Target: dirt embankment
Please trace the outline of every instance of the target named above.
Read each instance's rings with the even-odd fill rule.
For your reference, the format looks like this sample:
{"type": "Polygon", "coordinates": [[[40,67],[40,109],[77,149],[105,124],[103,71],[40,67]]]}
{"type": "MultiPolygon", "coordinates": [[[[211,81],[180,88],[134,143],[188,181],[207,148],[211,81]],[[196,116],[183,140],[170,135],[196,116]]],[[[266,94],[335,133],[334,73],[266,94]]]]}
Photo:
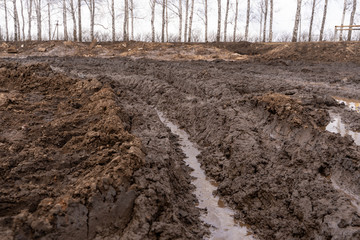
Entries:
{"type": "Polygon", "coordinates": [[[171,61],[175,60],[186,61],[191,60],[222,61],[246,61],[279,62],[288,66],[288,61],[325,62],[360,62],[360,43],[356,42],[311,42],[289,43],[253,43],[247,42],[225,43],[160,43],[138,42],[133,41],[127,42],[100,42],[95,44],[66,41],[34,42],[4,42],[0,43],[0,57],[8,57],[13,58],[35,56],[39,57],[41,56],[68,57],[72,56],[83,57],[100,57],[104,58],[115,57],[129,57],[137,59],[142,58],[171,61]]]}
{"type": "Polygon", "coordinates": [[[236,217],[248,224],[261,239],[358,239],[360,235],[360,213],[348,192],[360,195],[359,180],[360,152],[351,139],[325,131],[325,126],[330,120],[327,110],[339,107],[329,95],[354,95],[360,91],[355,82],[336,81],[351,67],[345,66],[336,68],[337,74],[332,73],[333,65],[309,65],[298,63],[290,66],[255,63],[247,63],[167,62],[121,59],[112,60],[76,59],[77,65],[72,67],[63,60],[52,61],[52,65],[60,65],[70,73],[77,74],[97,74],[97,68],[106,69],[101,75],[114,79],[115,88],[126,89],[126,98],[130,98],[135,106],[145,104],[159,108],[171,119],[189,132],[191,136],[202,148],[200,159],[207,174],[219,183],[218,193],[226,199],[229,204],[239,211],[236,217]],[[300,71],[305,68],[309,71],[300,71]]]}
{"type": "Polygon", "coordinates": [[[129,98],[123,96],[121,88],[115,90],[111,81],[99,81],[95,79],[75,79],[55,72],[45,63],[23,65],[16,63],[0,63],[0,214],[0,239],[172,239],[176,238],[199,239],[204,233],[199,220],[199,210],[195,208],[196,199],[191,193],[189,170],[182,161],[182,154],[178,152],[175,139],[162,125],[159,120],[149,113],[143,114],[141,110],[127,107],[129,98]],[[140,135],[135,137],[133,133],[140,135]]]}

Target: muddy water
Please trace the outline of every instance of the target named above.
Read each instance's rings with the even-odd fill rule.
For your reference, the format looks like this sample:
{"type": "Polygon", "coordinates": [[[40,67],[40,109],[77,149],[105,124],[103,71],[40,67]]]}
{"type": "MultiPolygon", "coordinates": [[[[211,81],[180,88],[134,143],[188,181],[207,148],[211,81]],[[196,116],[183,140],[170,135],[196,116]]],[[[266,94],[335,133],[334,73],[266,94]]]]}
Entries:
{"type": "Polygon", "coordinates": [[[330,123],[327,125],[326,130],[330,132],[337,133],[341,134],[341,136],[345,136],[348,135],[352,137],[357,145],[360,145],[360,133],[352,131],[346,128],[346,125],[342,122],[341,117],[340,115],[330,112],[330,118],[332,119],[330,123]]]}
{"type": "Polygon", "coordinates": [[[334,97],[335,100],[340,103],[344,103],[347,106],[352,110],[356,111],[360,113],[360,102],[358,100],[345,98],[339,97],[334,97]]]}
{"type": "MultiPolygon", "coordinates": [[[[346,128],[346,125],[342,122],[341,117],[339,114],[337,114],[330,112],[331,121],[326,128],[326,130],[334,133],[338,133],[342,136],[348,135],[352,137],[357,145],[360,145],[360,132],[355,132],[350,130],[346,128]]],[[[345,98],[338,97],[334,97],[334,98],[338,103],[342,103],[352,110],[360,113],[360,103],[358,100],[345,98]]]]}
{"type": "Polygon", "coordinates": [[[217,189],[217,185],[214,181],[210,181],[206,176],[204,172],[201,168],[196,156],[200,154],[200,152],[192,142],[190,141],[187,133],[171,122],[164,117],[163,113],[157,111],[160,119],[166,126],[170,128],[172,133],[180,137],[180,143],[182,151],[185,153],[186,157],[185,162],[194,170],[191,174],[194,180],[191,182],[196,186],[196,190],[194,192],[199,202],[198,208],[205,209],[205,212],[202,216],[202,220],[211,226],[211,236],[207,239],[216,240],[226,240],[230,239],[235,240],[247,240],[254,239],[254,237],[249,235],[247,228],[241,226],[235,222],[233,217],[234,211],[227,207],[223,201],[218,197],[213,195],[213,192],[217,189]]]}
{"type": "MultiPolygon", "coordinates": [[[[352,137],[353,138],[356,145],[360,145],[360,134],[359,132],[355,132],[347,129],[345,124],[344,124],[341,119],[341,115],[330,112],[331,121],[326,128],[326,130],[334,133],[338,133],[342,136],[348,135],[352,137]]],[[[331,180],[333,187],[337,190],[341,192],[349,198],[352,204],[357,210],[357,211],[360,215],[360,196],[359,196],[355,194],[350,190],[340,184],[339,185],[333,177],[332,176],[331,180]]],[[[360,103],[356,100],[344,98],[336,97],[333,98],[339,103],[343,103],[352,110],[359,112],[360,112],[360,103]]]]}

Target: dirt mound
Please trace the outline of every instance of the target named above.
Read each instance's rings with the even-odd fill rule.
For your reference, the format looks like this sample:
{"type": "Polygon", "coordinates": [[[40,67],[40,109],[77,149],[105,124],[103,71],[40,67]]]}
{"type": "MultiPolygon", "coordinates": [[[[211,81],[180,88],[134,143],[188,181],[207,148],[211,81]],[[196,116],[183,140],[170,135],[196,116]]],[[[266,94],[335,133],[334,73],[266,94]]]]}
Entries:
{"type": "MultiPolygon", "coordinates": [[[[198,238],[204,233],[199,225],[199,211],[187,201],[194,202],[194,198],[191,194],[187,171],[185,167],[169,176],[167,171],[173,171],[164,162],[164,172],[160,173],[150,167],[150,163],[157,165],[161,160],[155,161],[146,156],[145,152],[153,154],[144,147],[140,139],[128,132],[133,127],[129,116],[120,105],[120,99],[110,83],[103,83],[95,79],[73,79],[52,71],[48,64],[21,65],[16,63],[0,63],[0,109],[1,113],[0,126],[0,232],[3,239],[85,239],[103,238],[116,239],[135,239],[154,238],[161,235],[164,239],[184,236],[188,239],[198,238]],[[163,186],[154,185],[154,177],[163,179],[163,186]],[[187,217],[180,219],[169,217],[181,213],[187,217]],[[186,200],[180,198],[176,200],[176,193],[186,196],[186,200]],[[178,183],[171,187],[172,178],[178,179],[178,183]]],[[[178,161],[177,165],[181,166],[181,155],[169,151],[162,154],[178,161]]],[[[164,134],[164,140],[171,141],[169,136],[164,134]]],[[[138,117],[140,122],[146,119],[138,117]]]]}

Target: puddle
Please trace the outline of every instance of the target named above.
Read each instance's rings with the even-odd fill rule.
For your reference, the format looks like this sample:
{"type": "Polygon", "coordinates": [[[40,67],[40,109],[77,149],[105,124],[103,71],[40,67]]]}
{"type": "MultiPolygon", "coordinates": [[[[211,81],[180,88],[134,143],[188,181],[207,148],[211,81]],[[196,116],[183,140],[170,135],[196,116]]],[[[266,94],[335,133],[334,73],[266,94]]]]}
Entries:
{"type": "Polygon", "coordinates": [[[174,124],[165,118],[161,112],[157,111],[160,119],[166,126],[170,128],[172,133],[179,136],[181,148],[186,155],[185,162],[194,170],[190,175],[195,179],[191,181],[196,187],[194,192],[199,202],[198,207],[206,210],[206,213],[201,216],[201,220],[213,227],[210,228],[211,234],[208,239],[213,240],[226,240],[230,239],[235,240],[252,240],[255,238],[250,235],[248,229],[242,226],[233,219],[234,211],[226,206],[224,202],[217,196],[213,196],[213,191],[217,190],[217,184],[206,177],[205,173],[201,168],[196,156],[200,154],[200,152],[196,147],[189,139],[189,135],[174,124]]]}
{"type": "Polygon", "coordinates": [[[331,122],[327,125],[326,130],[330,132],[337,133],[338,133],[342,136],[346,136],[347,135],[351,136],[354,140],[355,144],[360,145],[360,132],[355,132],[350,130],[346,128],[346,126],[341,120],[341,116],[338,114],[337,114],[330,112],[330,114],[331,122]]]}
{"type": "Polygon", "coordinates": [[[360,104],[359,100],[353,99],[344,98],[340,97],[332,97],[339,103],[343,103],[352,110],[356,111],[360,113],[360,104]]]}
{"type": "MultiPolygon", "coordinates": [[[[327,125],[326,130],[330,132],[337,133],[338,133],[342,136],[346,136],[347,135],[351,136],[354,140],[355,144],[360,145],[360,132],[355,132],[350,130],[346,128],[346,125],[342,122],[340,114],[336,114],[332,112],[329,112],[331,120],[331,122],[327,125]]],[[[352,110],[360,113],[360,103],[358,100],[345,98],[337,97],[332,97],[339,103],[343,103],[352,110]]]]}

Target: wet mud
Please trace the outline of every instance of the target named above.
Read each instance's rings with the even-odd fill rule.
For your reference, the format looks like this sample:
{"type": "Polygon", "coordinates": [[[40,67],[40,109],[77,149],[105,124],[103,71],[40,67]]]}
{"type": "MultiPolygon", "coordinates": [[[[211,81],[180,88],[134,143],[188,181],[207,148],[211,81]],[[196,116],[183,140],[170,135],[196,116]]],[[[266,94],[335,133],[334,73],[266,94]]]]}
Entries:
{"type": "MultiPolygon", "coordinates": [[[[360,66],[353,63],[309,63],[292,60],[281,61],[276,60],[228,62],[222,61],[169,61],[122,58],[104,59],[72,57],[60,58],[44,57],[17,60],[23,64],[41,63],[51,68],[49,72],[82,82],[96,81],[110,89],[120,109],[118,113],[122,127],[121,133],[138,140],[129,141],[135,144],[139,162],[131,161],[131,171],[126,174],[116,185],[126,182],[120,190],[114,187],[116,194],[125,194],[124,198],[129,198],[129,213],[116,220],[127,222],[121,228],[109,227],[115,220],[95,228],[93,235],[86,235],[90,239],[96,238],[123,239],[201,239],[212,231],[202,220],[202,214],[192,181],[191,170],[183,161],[186,157],[181,148],[181,140],[166,127],[156,113],[154,107],[163,112],[165,117],[185,131],[190,136],[189,140],[197,145],[200,154],[197,158],[208,179],[217,188],[215,192],[221,199],[218,205],[228,205],[234,212],[234,219],[244,224],[259,239],[360,239],[360,217],[357,200],[360,195],[360,148],[350,136],[330,132],[326,130],[333,117],[331,113],[339,114],[345,122],[347,109],[336,101],[333,96],[356,99],[360,92],[358,84],[360,66]]],[[[21,211],[30,212],[27,216],[45,217],[52,213],[42,199],[31,210],[27,209],[28,204],[16,204],[20,210],[2,215],[3,222],[9,222],[2,232],[14,234],[21,230],[40,236],[62,232],[49,220],[50,230],[35,230],[37,225],[27,218],[16,222],[21,211]]],[[[0,142],[13,141],[24,138],[9,127],[2,130],[6,139],[0,142]]],[[[18,178],[7,185],[10,190],[26,183],[21,172],[18,178]]],[[[133,156],[131,143],[124,143],[124,159],[133,156]]],[[[54,113],[40,120],[53,124],[54,113]]],[[[89,194],[108,194],[105,190],[100,193],[90,187],[89,194]]],[[[1,95],[0,100],[8,105],[10,97],[1,95]]],[[[10,93],[13,89],[4,87],[1,93],[10,93]]],[[[77,199],[96,199],[79,194],[77,199]]],[[[98,207],[93,213],[105,217],[98,207]]],[[[85,200],[83,211],[89,211],[89,206],[85,200]]],[[[10,169],[22,163],[18,159],[14,164],[10,169]]],[[[95,169],[108,168],[106,163],[95,169]]],[[[356,119],[357,113],[352,111],[352,119],[356,119]]],[[[109,151],[105,142],[103,151],[109,151]]],[[[16,113],[7,111],[9,117],[16,113]]],[[[85,172],[93,167],[84,167],[85,172]]],[[[79,174],[73,180],[81,179],[79,174]]],[[[15,191],[8,196],[16,196],[15,191]]],[[[87,135],[79,132],[77,136],[87,135]]],[[[64,133],[61,128],[56,131],[64,133]]]]}

